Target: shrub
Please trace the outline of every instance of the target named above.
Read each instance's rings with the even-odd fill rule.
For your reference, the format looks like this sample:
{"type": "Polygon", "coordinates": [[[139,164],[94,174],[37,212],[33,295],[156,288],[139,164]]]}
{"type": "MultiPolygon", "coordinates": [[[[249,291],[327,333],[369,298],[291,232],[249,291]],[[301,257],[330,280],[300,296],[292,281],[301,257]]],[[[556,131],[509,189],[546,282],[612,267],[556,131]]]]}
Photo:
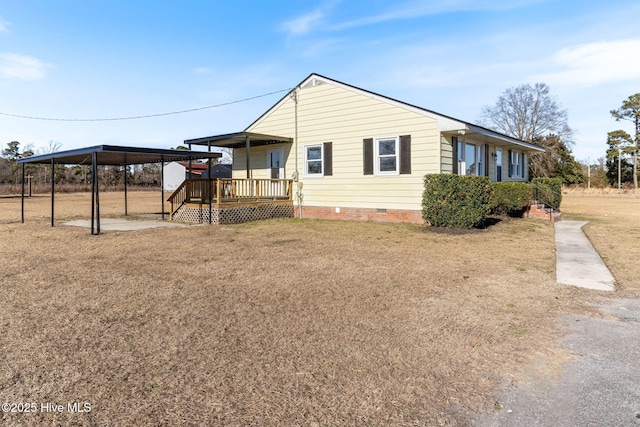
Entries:
{"type": "Polygon", "coordinates": [[[521,182],[494,182],[492,185],[493,190],[490,201],[491,213],[499,215],[521,216],[530,204],[532,199],[532,187],[530,184],[521,182]]]}
{"type": "Polygon", "coordinates": [[[540,202],[547,204],[555,208],[559,208],[562,200],[562,178],[535,178],[532,180],[533,190],[533,197],[540,202]]]}
{"type": "Polygon", "coordinates": [[[424,220],[434,226],[456,228],[470,228],[479,226],[486,218],[490,210],[489,201],[492,188],[489,181],[486,177],[474,176],[464,176],[440,174],[427,174],[424,179],[424,188],[422,206],[422,215],[424,220]]]}

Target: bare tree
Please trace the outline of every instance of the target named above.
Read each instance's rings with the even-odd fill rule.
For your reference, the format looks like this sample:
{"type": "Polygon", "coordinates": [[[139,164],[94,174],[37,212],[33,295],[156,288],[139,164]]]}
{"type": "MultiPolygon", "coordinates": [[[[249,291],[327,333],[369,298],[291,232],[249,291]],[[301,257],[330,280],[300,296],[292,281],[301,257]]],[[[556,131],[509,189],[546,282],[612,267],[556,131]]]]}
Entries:
{"type": "Polygon", "coordinates": [[[533,86],[527,84],[507,89],[498,99],[493,107],[484,106],[481,114],[483,124],[502,133],[527,142],[533,142],[550,134],[555,134],[567,144],[571,144],[572,131],[568,124],[567,113],[549,93],[551,89],[544,83],[537,83],[533,86]]]}
{"type": "Polygon", "coordinates": [[[61,143],[57,141],[49,140],[46,147],[41,147],[36,150],[37,154],[46,154],[58,152],[62,146],[62,143],[61,143]]]}
{"type": "Polygon", "coordinates": [[[567,110],[561,108],[560,104],[550,94],[550,88],[544,83],[538,83],[534,85],[524,84],[514,88],[507,89],[498,99],[494,106],[486,106],[482,108],[481,117],[481,123],[487,127],[520,140],[540,145],[545,148],[546,152],[532,154],[529,158],[532,177],[556,176],[559,166],[558,162],[564,156],[566,160],[575,162],[570,152],[570,148],[573,143],[573,130],[568,126],[567,110]]]}

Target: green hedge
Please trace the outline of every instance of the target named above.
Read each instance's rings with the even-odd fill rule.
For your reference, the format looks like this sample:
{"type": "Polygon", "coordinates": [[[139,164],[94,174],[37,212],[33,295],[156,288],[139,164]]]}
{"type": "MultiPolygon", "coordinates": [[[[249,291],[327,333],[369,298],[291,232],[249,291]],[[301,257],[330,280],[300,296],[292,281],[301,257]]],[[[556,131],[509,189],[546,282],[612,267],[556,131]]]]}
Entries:
{"type": "Polygon", "coordinates": [[[489,202],[492,189],[490,182],[486,177],[474,176],[463,176],[443,174],[430,174],[425,176],[422,206],[422,215],[424,220],[433,226],[455,228],[472,228],[481,225],[489,214],[490,208],[489,202]]]}
{"type": "Polygon", "coordinates": [[[533,193],[533,197],[538,199],[539,202],[545,203],[555,208],[559,208],[562,200],[562,178],[532,178],[533,193]]]}
{"type": "Polygon", "coordinates": [[[506,215],[518,217],[521,216],[530,204],[532,199],[532,185],[522,182],[492,182],[493,191],[490,200],[491,214],[500,215],[506,215]]]}

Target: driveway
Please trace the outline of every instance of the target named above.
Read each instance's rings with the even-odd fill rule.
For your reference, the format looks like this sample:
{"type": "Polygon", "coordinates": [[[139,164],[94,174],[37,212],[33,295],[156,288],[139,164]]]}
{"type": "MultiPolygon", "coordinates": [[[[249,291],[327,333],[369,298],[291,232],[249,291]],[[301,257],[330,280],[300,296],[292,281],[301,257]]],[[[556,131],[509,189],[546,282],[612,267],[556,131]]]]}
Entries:
{"type": "Polygon", "coordinates": [[[500,392],[496,398],[500,408],[493,414],[478,416],[471,424],[477,426],[555,426],[640,426],[640,299],[611,299],[599,306],[603,317],[569,316],[562,318],[562,326],[568,333],[559,341],[572,356],[571,360],[562,366],[560,377],[555,380],[531,380],[500,392]]]}

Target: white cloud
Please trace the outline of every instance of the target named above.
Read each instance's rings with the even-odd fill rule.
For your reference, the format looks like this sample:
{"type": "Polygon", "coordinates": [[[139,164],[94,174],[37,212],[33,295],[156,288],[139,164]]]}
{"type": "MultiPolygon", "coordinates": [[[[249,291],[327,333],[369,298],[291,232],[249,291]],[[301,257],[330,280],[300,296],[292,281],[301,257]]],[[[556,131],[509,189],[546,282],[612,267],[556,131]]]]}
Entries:
{"type": "Polygon", "coordinates": [[[331,11],[341,0],[329,0],[311,12],[308,13],[291,20],[285,22],[280,25],[281,30],[291,35],[303,35],[311,32],[315,29],[321,27],[324,23],[328,15],[331,11]]]}
{"type": "Polygon", "coordinates": [[[561,70],[540,75],[539,79],[546,82],[573,85],[590,86],[610,82],[623,81],[640,78],[640,58],[637,54],[640,50],[640,39],[626,39],[628,40],[605,41],[583,44],[563,49],[553,55],[552,60],[561,70]]]}
{"type": "Polygon", "coordinates": [[[201,75],[211,74],[214,71],[210,68],[204,67],[197,67],[192,71],[196,74],[201,75]]]}
{"type": "Polygon", "coordinates": [[[318,10],[312,12],[292,20],[285,22],[281,25],[282,30],[293,35],[300,35],[308,33],[322,21],[325,15],[324,11],[318,10]]]}
{"type": "Polygon", "coordinates": [[[24,55],[7,53],[0,54],[0,78],[14,78],[24,80],[36,80],[44,78],[47,71],[51,66],[36,58],[24,55]]]}
{"type": "Polygon", "coordinates": [[[345,21],[332,26],[331,30],[339,30],[381,23],[390,21],[415,18],[425,16],[456,12],[470,11],[491,10],[489,11],[512,9],[534,3],[538,3],[542,0],[522,0],[518,1],[514,0],[505,1],[485,0],[481,1],[475,0],[443,0],[426,2],[422,0],[414,0],[408,2],[397,4],[392,9],[379,13],[352,20],[345,21]]]}

